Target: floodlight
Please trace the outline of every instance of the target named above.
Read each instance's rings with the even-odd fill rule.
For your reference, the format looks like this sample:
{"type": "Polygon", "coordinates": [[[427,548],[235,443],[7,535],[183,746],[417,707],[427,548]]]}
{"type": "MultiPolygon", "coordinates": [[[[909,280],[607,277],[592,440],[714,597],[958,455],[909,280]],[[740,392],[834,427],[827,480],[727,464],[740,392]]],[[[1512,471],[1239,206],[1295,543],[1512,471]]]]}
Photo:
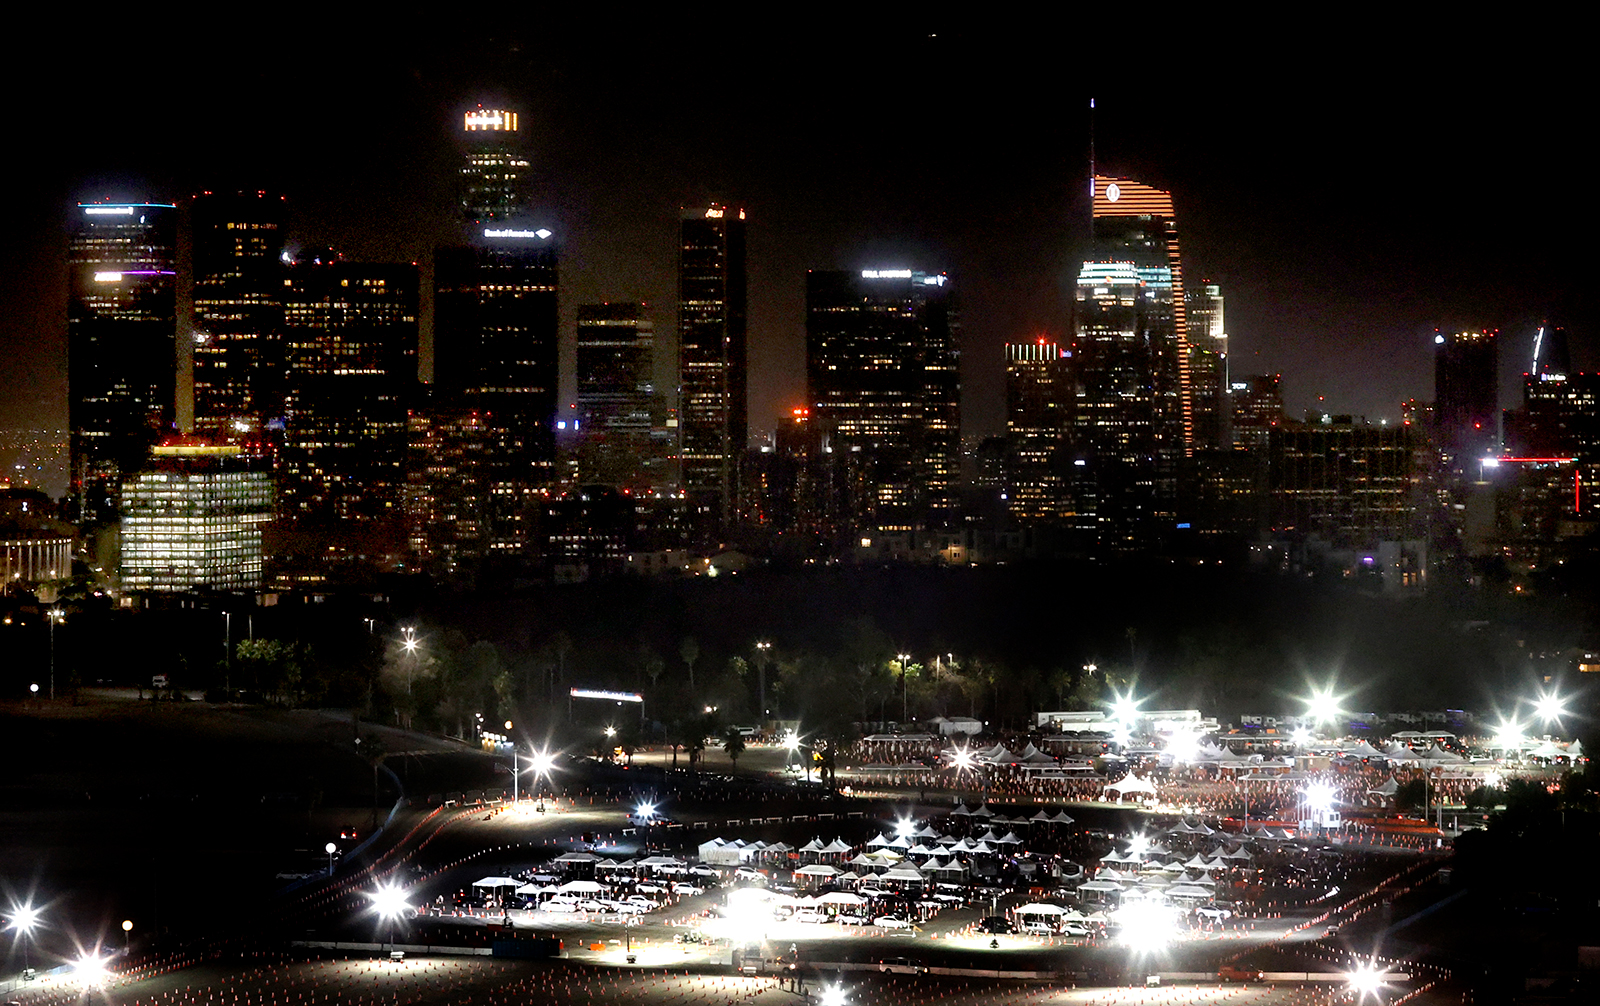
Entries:
{"type": "Polygon", "coordinates": [[[1340,711],[1338,698],[1333,694],[1331,686],[1320,689],[1314,689],[1311,696],[1306,699],[1307,705],[1307,716],[1317,723],[1332,722],[1336,720],[1340,711]]]}
{"type": "Polygon", "coordinates": [[[1563,700],[1554,693],[1544,693],[1534,703],[1536,713],[1542,722],[1547,724],[1553,721],[1558,721],[1566,712],[1563,700]]]}
{"type": "Polygon", "coordinates": [[[1363,999],[1369,995],[1375,994],[1384,986],[1383,973],[1374,966],[1372,961],[1362,964],[1358,964],[1354,970],[1347,975],[1347,980],[1350,987],[1359,993],[1363,999]]]}
{"type": "Polygon", "coordinates": [[[1305,803],[1315,810],[1323,812],[1330,810],[1334,802],[1334,790],[1328,784],[1312,784],[1305,792],[1305,803]]]}
{"type": "Polygon", "coordinates": [[[80,984],[89,985],[103,984],[107,978],[107,961],[95,954],[89,953],[73,962],[73,976],[80,984]]]}
{"type": "Polygon", "coordinates": [[[14,910],[11,917],[10,927],[25,935],[31,934],[38,923],[40,918],[40,911],[30,905],[24,905],[14,910]]]}
{"type": "Polygon", "coordinates": [[[368,895],[372,903],[373,910],[382,918],[391,919],[399,916],[410,908],[403,891],[394,885],[387,884],[368,895]]]}

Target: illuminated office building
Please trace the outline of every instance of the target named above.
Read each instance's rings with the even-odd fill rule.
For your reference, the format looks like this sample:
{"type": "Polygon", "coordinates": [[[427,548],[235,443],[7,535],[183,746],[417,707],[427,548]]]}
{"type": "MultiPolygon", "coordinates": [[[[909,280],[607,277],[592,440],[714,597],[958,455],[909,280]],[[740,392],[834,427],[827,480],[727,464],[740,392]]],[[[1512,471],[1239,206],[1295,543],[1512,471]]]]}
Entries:
{"type": "Polygon", "coordinates": [[[1318,423],[1285,423],[1269,434],[1268,488],[1272,505],[1272,528],[1275,533],[1319,537],[1340,546],[1366,547],[1378,542],[1419,538],[1414,482],[1416,435],[1410,427],[1373,425],[1349,416],[1330,416],[1318,423]]]}
{"type": "Polygon", "coordinates": [[[1186,321],[1189,345],[1188,353],[1192,408],[1193,450],[1231,450],[1232,444],[1227,338],[1224,321],[1224,300],[1219,284],[1204,282],[1186,294],[1186,321]]]}
{"type": "Polygon", "coordinates": [[[273,477],[258,459],[247,458],[239,446],[214,446],[192,440],[177,440],[154,448],[147,469],[130,475],[123,488],[120,582],[124,590],[165,592],[198,590],[251,591],[262,586],[262,526],[273,517],[273,477]]]}
{"type": "Polygon", "coordinates": [[[1138,331],[1147,346],[1148,361],[1140,363],[1144,381],[1149,385],[1152,446],[1157,454],[1171,460],[1192,450],[1194,434],[1187,309],[1174,210],[1170,193],[1130,180],[1096,176],[1092,198],[1094,262],[1130,264],[1141,286],[1137,317],[1138,331]]]}
{"type": "Polygon", "coordinates": [[[1081,265],[1076,288],[1074,349],[1077,379],[1073,438],[1087,454],[1086,465],[1097,498],[1096,537],[1101,547],[1118,552],[1147,549],[1176,524],[1179,463],[1194,451],[1194,409],[1184,287],[1172,199],[1167,192],[1130,180],[1096,176],[1093,180],[1093,257],[1081,265]]]}
{"type": "Polygon", "coordinates": [[[416,404],[408,418],[408,446],[410,458],[407,468],[406,512],[409,549],[426,570],[453,577],[471,569],[487,555],[491,452],[500,435],[490,416],[458,401],[436,398],[416,404]]]}
{"type": "Polygon", "coordinates": [[[1540,325],[1536,331],[1533,344],[1532,361],[1529,373],[1536,376],[1551,375],[1564,375],[1572,371],[1567,333],[1564,328],[1546,322],[1540,325]]]}
{"type": "Polygon", "coordinates": [[[418,269],[413,265],[376,265],[345,262],[330,254],[304,255],[285,273],[282,286],[283,328],[287,389],[281,475],[284,515],[345,521],[400,517],[406,447],[407,409],[417,381],[418,307],[418,269]]]}
{"type": "Polygon", "coordinates": [[[1230,401],[1232,416],[1232,434],[1234,448],[1243,450],[1266,448],[1272,430],[1281,426],[1284,420],[1284,411],[1280,374],[1265,375],[1250,375],[1230,382],[1230,401]]]}
{"type": "Polygon", "coordinates": [[[460,170],[458,203],[461,215],[470,224],[500,223],[517,218],[525,209],[524,189],[530,165],[521,145],[518,113],[509,110],[487,109],[480,106],[464,113],[461,137],[465,150],[460,170]]]}
{"type": "Polygon", "coordinates": [[[70,491],[75,519],[82,521],[114,520],[122,476],[141,467],[150,447],[172,428],[175,419],[176,331],[176,208],[171,204],[86,203],[75,206],[68,241],[69,286],[67,316],[68,405],[70,429],[70,491]]]}
{"type": "Polygon", "coordinates": [[[281,423],[285,387],[281,340],[283,262],[283,198],[262,192],[228,194],[202,194],[192,204],[194,292],[193,318],[194,430],[209,438],[258,440],[281,423]]]}
{"type": "Polygon", "coordinates": [[[434,386],[446,408],[471,410],[481,418],[486,443],[477,475],[483,483],[476,495],[484,502],[485,557],[520,560],[532,544],[531,519],[540,498],[554,481],[559,352],[558,259],[549,230],[485,227],[479,247],[439,248],[435,262],[434,386]]]}
{"type": "Polygon", "coordinates": [[[1497,332],[1485,330],[1435,334],[1435,420],[1439,448],[1454,460],[1453,467],[1460,469],[1499,446],[1498,411],[1498,359],[1497,332]]]}
{"type": "Polygon", "coordinates": [[[653,430],[665,417],[654,384],[654,325],[644,317],[643,305],[635,303],[581,305],[577,311],[576,379],[579,430],[581,441],[579,465],[581,482],[591,485],[607,485],[644,491],[667,486],[666,458],[654,450],[653,430]]]}
{"type": "Polygon", "coordinates": [[[1004,481],[1007,510],[1022,523],[1053,523],[1069,518],[1074,510],[1070,485],[1072,416],[1074,389],[1070,352],[1051,339],[1041,338],[1035,341],[1006,345],[1007,450],[1004,481]]]}
{"type": "Polygon", "coordinates": [[[745,211],[713,204],[705,209],[683,210],[680,228],[679,294],[679,400],[681,477],[688,499],[691,524],[700,535],[713,533],[731,521],[739,495],[739,466],[748,438],[747,391],[747,336],[745,211]]]}
{"type": "Polygon", "coordinates": [[[832,451],[860,453],[870,491],[857,516],[863,527],[898,531],[947,518],[955,508],[959,472],[960,392],[958,326],[949,276],[902,270],[812,271],[807,276],[807,382],[810,411],[832,451]]]}

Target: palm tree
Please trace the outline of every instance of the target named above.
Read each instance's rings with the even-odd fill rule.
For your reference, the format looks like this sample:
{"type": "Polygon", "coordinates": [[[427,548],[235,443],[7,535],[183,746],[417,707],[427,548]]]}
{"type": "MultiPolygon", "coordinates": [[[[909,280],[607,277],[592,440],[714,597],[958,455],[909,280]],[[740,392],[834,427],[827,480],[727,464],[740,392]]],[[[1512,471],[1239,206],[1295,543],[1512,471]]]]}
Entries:
{"type": "Polygon", "coordinates": [[[680,644],[679,651],[680,656],[687,666],[689,674],[689,686],[691,693],[695,690],[694,671],[695,664],[700,657],[700,646],[693,636],[685,636],[680,644]]]}
{"type": "Polygon", "coordinates": [[[744,752],[746,746],[744,738],[737,727],[731,726],[725,730],[721,740],[721,746],[730,759],[736,773],[738,757],[744,752]]]}

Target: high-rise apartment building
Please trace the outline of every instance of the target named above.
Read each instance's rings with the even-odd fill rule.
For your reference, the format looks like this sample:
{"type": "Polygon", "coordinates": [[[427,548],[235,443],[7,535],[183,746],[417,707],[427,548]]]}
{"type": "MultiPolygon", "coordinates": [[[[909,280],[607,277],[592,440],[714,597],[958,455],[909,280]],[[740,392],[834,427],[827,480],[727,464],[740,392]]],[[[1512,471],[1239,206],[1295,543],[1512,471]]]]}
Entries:
{"type": "Polygon", "coordinates": [[[418,378],[418,271],[416,266],[347,263],[328,253],[302,255],[285,273],[281,292],[287,391],[282,469],[282,512],[288,517],[339,520],[400,519],[404,483],[407,413],[418,378]]]}
{"type": "Polygon", "coordinates": [[[1230,450],[1232,445],[1227,338],[1224,320],[1224,300],[1219,284],[1203,282],[1186,294],[1186,321],[1189,345],[1189,368],[1192,404],[1193,430],[1192,444],[1194,450],[1230,450]]]}
{"type": "Polygon", "coordinates": [[[200,590],[247,591],[261,588],[263,571],[262,526],[273,517],[273,479],[260,460],[245,457],[239,446],[217,446],[176,437],[172,442],[154,447],[148,468],[130,475],[123,488],[120,583],[125,590],[166,592],[200,590]]]}
{"type": "Polygon", "coordinates": [[[1007,508],[1013,516],[1023,523],[1054,523],[1073,515],[1073,500],[1070,491],[1072,408],[1075,400],[1071,352],[1053,340],[1042,337],[1032,342],[1006,345],[1007,448],[1004,483],[1007,508]]]}
{"type": "Polygon", "coordinates": [[[465,147],[460,173],[458,202],[461,215],[469,224],[499,223],[520,217],[525,208],[525,187],[530,166],[520,140],[518,113],[510,110],[484,109],[481,105],[464,113],[461,140],[465,147]]]}
{"type": "Polygon", "coordinates": [[[282,306],[283,197],[262,192],[227,194],[206,193],[195,198],[192,208],[194,291],[193,323],[194,431],[204,436],[222,439],[257,439],[282,420],[284,390],[281,336],[282,306]]]}
{"type": "Polygon", "coordinates": [[[549,230],[486,227],[481,246],[438,249],[435,262],[434,377],[441,408],[475,411],[484,424],[487,441],[478,470],[484,484],[476,496],[484,501],[485,557],[524,558],[532,542],[532,512],[554,479],[559,358],[558,260],[549,230]]]}
{"type": "Polygon", "coordinates": [[[688,500],[691,524],[702,535],[726,525],[733,517],[739,494],[739,466],[748,438],[747,389],[747,333],[745,211],[714,204],[704,209],[683,210],[680,226],[679,295],[679,401],[681,478],[688,500]]]}
{"type": "Polygon", "coordinates": [[[667,486],[666,457],[658,456],[652,431],[664,418],[654,379],[654,327],[639,303],[581,305],[577,312],[576,376],[579,431],[579,479],[586,484],[600,484],[646,491],[667,486]]]}
{"type": "Polygon", "coordinates": [[[1498,411],[1498,361],[1497,332],[1485,330],[1435,334],[1435,420],[1440,450],[1452,459],[1452,466],[1459,469],[1499,446],[1498,411]]]}
{"type": "Polygon", "coordinates": [[[115,519],[122,476],[142,467],[149,448],[171,429],[175,418],[176,332],[176,208],[172,204],[84,203],[74,208],[68,242],[68,401],[70,432],[70,490],[74,519],[84,522],[115,519]]]}
{"type": "Polygon", "coordinates": [[[807,275],[807,379],[809,408],[833,452],[860,452],[871,492],[858,515],[864,527],[900,531],[948,517],[956,509],[960,442],[960,391],[958,325],[949,276],[903,270],[813,271],[807,275]]]}

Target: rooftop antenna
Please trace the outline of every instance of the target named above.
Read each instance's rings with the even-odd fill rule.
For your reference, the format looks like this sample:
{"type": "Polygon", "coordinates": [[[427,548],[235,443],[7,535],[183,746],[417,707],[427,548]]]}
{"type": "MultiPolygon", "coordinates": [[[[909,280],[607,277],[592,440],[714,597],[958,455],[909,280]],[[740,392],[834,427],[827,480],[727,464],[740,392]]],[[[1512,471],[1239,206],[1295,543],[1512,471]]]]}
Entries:
{"type": "Polygon", "coordinates": [[[1091,208],[1091,226],[1093,215],[1093,199],[1095,195],[1095,138],[1094,133],[1096,101],[1092,96],[1089,103],[1090,114],[1089,119],[1089,164],[1091,208]]]}

